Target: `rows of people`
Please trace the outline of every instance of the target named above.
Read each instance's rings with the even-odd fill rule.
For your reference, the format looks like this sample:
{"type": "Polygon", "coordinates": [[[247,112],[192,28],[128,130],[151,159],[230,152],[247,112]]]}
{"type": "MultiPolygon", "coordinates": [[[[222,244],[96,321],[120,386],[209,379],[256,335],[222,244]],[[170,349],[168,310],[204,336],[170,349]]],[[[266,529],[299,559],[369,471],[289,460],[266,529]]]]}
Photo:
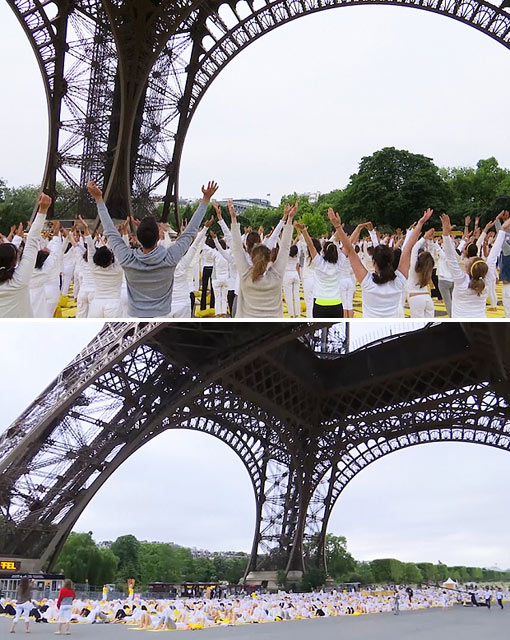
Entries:
{"type": "MultiPolygon", "coordinates": [[[[57,634],[68,634],[72,623],[102,624],[106,623],[134,625],[143,629],[190,629],[324,617],[418,610],[436,607],[450,607],[456,604],[470,604],[470,593],[434,587],[426,587],[413,589],[404,587],[387,590],[365,590],[356,592],[338,591],[311,593],[290,593],[235,595],[220,598],[158,599],[144,599],[138,596],[130,597],[124,600],[93,600],[85,598],[77,598],[70,581],[66,582],[57,599],[46,599],[35,603],[31,597],[31,588],[27,580],[19,587],[16,601],[0,599],[0,615],[14,616],[10,630],[14,633],[19,620],[23,617],[28,631],[29,616],[40,621],[58,623],[57,634]]],[[[478,602],[487,603],[495,599],[503,609],[503,601],[510,597],[509,593],[501,587],[487,588],[480,591],[478,602]]]]}
{"type": "Polygon", "coordinates": [[[449,317],[485,317],[488,299],[493,310],[497,304],[496,284],[499,270],[505,315],[510,317],[510,213],[504,210],[482,230],[477,219],[471,232],[468,217],[462,237],[453,237],[449,216],[441,215],[442,237],[436,237],[435,228],[424,229],[434,212],[430,209],[405,233],[378,234],[369,221],[359,225],[347,236],[339,215],[331,209],[327,212],[334,231],[328,238],[312,238],[304,224],[295,221],[299,205],[286,206],[280,223],[267,235],[262,230],[241,229],[231,201],[229,205],[231,228],[227,226],[217,202],[212,202],[222,235],[218,236],[211,228],[214,217],[202,224],[209,204],[219,185],[212,181],[202,188],[202,200],[191,219],[174,241],[166,228],[149,215],[140,222],[132,219],[137,234],[129,234],[130,219],[116,228],[96,184],[91,182],[88,189],[96,202],[103,233],[91,233],[87,222],[80,217],[72,229],[61,228],[59,221],[52,221],[50,233],[41,234],[52,199],[42,193],[38,199],[38,212],[26,236],[21,225],[0,243],[0,317],[53,317],[61,295],[67,296],[72,282],[78,318],[166,317],[183,318],[195,315],[195,292],[201,288],[200,310],[205,311],[209,286],[211,304],[217,317],[283,317],[283,298],[291,317],[301,316],[301,286],[303,291],[307,317],[324,318],[352,317],[356,282],[360,284],[363,318],[401,318],[407,300],[412,318],[434,317],[434,304],[431,294],[434,270],[449,317]],[[369,237],[360,238],[364,229],[369,237]]]}

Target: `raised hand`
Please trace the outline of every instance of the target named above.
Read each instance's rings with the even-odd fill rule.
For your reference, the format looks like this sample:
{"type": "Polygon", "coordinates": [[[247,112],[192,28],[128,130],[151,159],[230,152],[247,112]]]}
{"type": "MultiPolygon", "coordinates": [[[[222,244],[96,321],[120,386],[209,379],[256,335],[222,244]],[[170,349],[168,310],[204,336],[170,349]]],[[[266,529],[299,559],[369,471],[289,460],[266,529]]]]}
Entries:
{"type": "Polygon", "coordinates": [[[341,226],[341,220],[339,214],[334,212],[331,206],[328,210],[328,217],[334,227],[337,228],[341,226]]]}
{"type": "Polygon", "coordinates": [[[471,219],[469,215],[468,214],[465,218],[465,227],[468,227],[470,225],[471,219]]]}
{"type": "Polygon", "coordinates": [[[201,188],[203,195],[203,199],[201,200],[205,203],[209,203],[212,197],[216,192],[218,188],[218,184],[213,181],[209,181],[207,185],[207,187],[202,186],[201,188]]]}
{"type": "Polygon", "coordinates": [[[60,228],[60,222],[57,220],[52,220],[51,223],[53,235],[58,235],[60,228]]]}
{"type": "Polygon", "coordinates": [[[443,235],[446,236],[450,235],[453,228],[451,224],[450,218],[447,214],[443,213],[440,217],[442,224],[443,235]]]}
{"type": "Polygon", "coordinates": [[[46,215],[52,203],[51,197],[43,192],[39,196],[37,201],[38,207],[38,212],[44,215],[46,215]]]}
{"type": "Polygon", "coordinates": [[[422,214],[424,215],[420,218],[419,223],[423,225],[424,223],[428,221],[433,214],[433,209],[429,208],[422,214]]]}
{"type": "Polygon", "coordinates": [[[214,221],[214,217],[212,217],[206,221],[204,225],[205,227],[209,229],[212,225],[214,221]]]}
{"type": "Polygon", "coordinates": [[[217,202],[216,201],[212,201],[212,204],[214,208],[217,215],[218,220],[222,220],[222,216],[221,209],[217,202]]]}
{"type": "Polygon", "coordinates": [[[299,222],[295,222],[294,225],[294,226],[298,231],[298,232],[302,233],[307,231],[307,226],[304,224],[299,222]]]}
{"type": "Polygon", "coordinates": [[[98,187],[94,181],[90,181],[87,186],[89,192],[96,201],[97,202],[101,202],[102,200],[102,192],[100,188],[98,187]]]}
{"type": "Polygon", "coordinates": [[[87,222],[83,219],[81,215],[78,215],[78,218],[82,227],[87,235],[88,235],[88,226],[87,222]]]}
{"type": "Polygon", "coordinates": [[[292,222],[293,219],[298,211],[298,202],[296,199],[296,201],[292,207],[290,209],[288,213],[288,221],[291,222],[292,222]]]}
{"type": "Polygon", "coordinates": [[[424,235],[424,238],[427,240],[432,240],[434,236],[435,230],[434,228],[430,228],[424,235]]]}
{"type": "MultiPolygon", "coordinates": [[[[217,234],[215,232],[210,229],[209,232],[210,237],[214,240],[215,238],[216,240],[217,234]]],[[[206,225],[207,227],[207,222],[206,225]]]]}

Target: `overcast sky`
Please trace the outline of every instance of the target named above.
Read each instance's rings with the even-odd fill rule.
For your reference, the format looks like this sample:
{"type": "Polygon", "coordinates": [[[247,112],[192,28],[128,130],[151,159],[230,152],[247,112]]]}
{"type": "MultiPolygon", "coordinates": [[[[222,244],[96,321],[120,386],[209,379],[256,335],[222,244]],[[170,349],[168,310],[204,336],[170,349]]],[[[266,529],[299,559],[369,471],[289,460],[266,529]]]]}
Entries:
{"type": "MultiPolygon", "coordinates": [[[[510,486],[510,469],[508,453],[476,445],[445,443],[415,447],[383,458],[360,473],[343,492],[333,511],[329,527],[330,532],[347,536],[349,549],[357,559],[369,560],[378,557],[395,557],[405,561],[441,561],[447,564],[510,567],[508,493],[510,486]]],[[[78,521],[75,531],[93,531],[95,540],[111,540],[122,534],[132,533],[140,539],[167,541],[214,550],[250,550],[255,516],[255,504],[250,480],[242,463],[226,445],[212,437],[198,433],[177,431],[162,434],[131,457],[100,490],[78,521]]],[[[9,372],[0,385],[0,399],[3,415],[0,431],[4,430],[103,325],[97,322],[4,322],[0,323],[2,370],[9,372]]],[[[353,322],[353,335],[380,332],[380,324],[353,322]]]]}
{"type": "MultiPolygon", "coordinates": [[[[181,167],[181,196],[198,197],[201,183],[212,177],[220,183],[219,197],[264,197],[269,194],[274,205],[284,193],[315,191],[325,192],[345,186],[362,157],[388,145],[431,156],[439,166],[474,165],[481,158],[495,156],[502,166],[510,168],[510,149],[507,124],[510,99],[510,54],[502,45],[474,29],[446,17],[409,8],[388,6],[353,6],[306,16],[271,32],[248,47],[217,78],[199,106],[188,133],[181,167]]],[[[0,2],[0,53],[3,89],[0,104],[0,174],[12,185],[39,182],[44,168],[47,132],[43,87],[33,53],[7,3],[0,2]]]]}

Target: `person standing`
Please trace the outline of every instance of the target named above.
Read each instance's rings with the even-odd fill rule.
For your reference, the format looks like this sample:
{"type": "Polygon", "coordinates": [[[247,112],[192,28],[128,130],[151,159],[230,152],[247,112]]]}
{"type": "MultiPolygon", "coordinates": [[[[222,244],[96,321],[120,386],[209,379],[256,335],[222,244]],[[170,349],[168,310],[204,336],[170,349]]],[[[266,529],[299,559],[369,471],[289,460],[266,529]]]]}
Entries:
{"type": "Polygon", "coordinates": [[[497,604],[498,604],[501,609],[504,609],[503,604],[503,592],[501,588],[498,588],[496,595],[497,604]]]}
{"type": "Polygon", "coordinates": [[[58,628],[55,634],[62,634],[65,628],[64,635],[70,635],[70,622],[72,610],[72,603],[76,595],[72,587],[72,583],[70,579],[64,581],[64,585],[60,590],[57,602],[57,608],[59,611],[59,621],[58,628]]]}
{"type": "Polygon", "coordinates": [[[398,591],[396,591],[394,597],[394,602],[393,611],[394,615],[399,615],[400,611],[400,595],[398,591]]]}
{"type": "Polygon", "coordinates": [[[15,627],[21,616],[23,615],[25,621],[26,633],[29,633],[29,616],[33,606],[31,601],[32,595],[32,583],[28,577],[22,577],[20,580],[17,591],[16,600],[16,614],[11,626],[9,633],[15,633],[15,627]]]}

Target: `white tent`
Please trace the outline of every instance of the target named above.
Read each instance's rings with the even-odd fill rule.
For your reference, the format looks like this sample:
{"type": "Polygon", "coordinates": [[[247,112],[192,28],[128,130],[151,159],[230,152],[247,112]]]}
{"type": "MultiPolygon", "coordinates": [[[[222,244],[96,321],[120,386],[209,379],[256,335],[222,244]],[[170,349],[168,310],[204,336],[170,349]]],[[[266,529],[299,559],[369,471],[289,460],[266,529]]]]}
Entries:
{"type": "Polygon", "coordinates": [[[457,583],[453,580],[450,578],[447,579],[442,585],[442,587],[450,589],[456,588],[457,587],[457,583]]]}

